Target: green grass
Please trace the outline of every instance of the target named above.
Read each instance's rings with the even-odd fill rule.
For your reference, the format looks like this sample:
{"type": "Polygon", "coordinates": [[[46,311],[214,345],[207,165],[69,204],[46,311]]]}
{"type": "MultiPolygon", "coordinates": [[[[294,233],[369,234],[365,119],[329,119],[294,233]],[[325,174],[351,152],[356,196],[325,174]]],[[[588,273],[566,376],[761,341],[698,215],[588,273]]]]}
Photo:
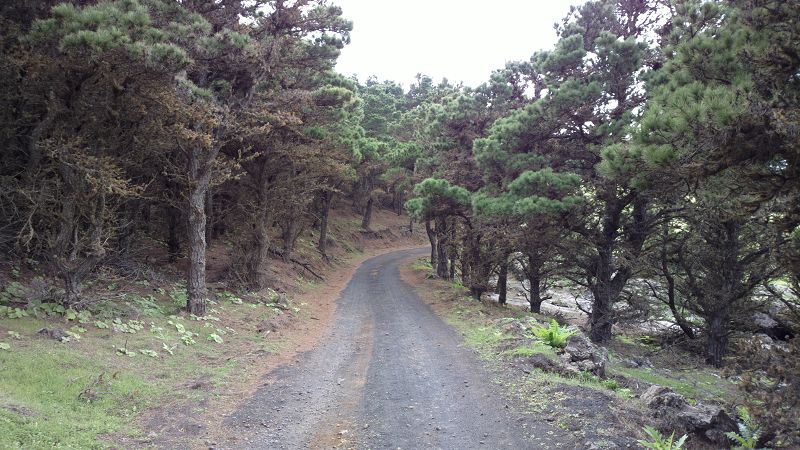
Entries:
{"type": "Polygon", "coordinates": [[[504,340],[510,338],[503,331],[491,326],[475,326],[466,330],[464,337],[466,344],[471,347],[481,349],[492,349],[504,340]]]}
{"type": "Polygon", "coordinates": [[[733,390],[727,381],[717,377],[707,370],[673,370],[679,377],[670,377],[656,373],[650,369],[636,368],[631,368],[619,365],[614,365],[609,372],[622,375],[648,383],[668,387],[687,398],[695,400],[727,398],[733,390]]]}
{"type": "Polygon", "coordinates": [[[411,266],[412,270],[423,271],[432,271],[433,267],[431,264],[429,259],[425,258],[421,258],[414,261],[411,266]]]}
{"type": "MultiPolygon", "coordinates": [[[[99,440],[102,435],[137,435],[135,418],[148,407],[173,401],[195,401],[207,394],[207,389],[191,389],[187,387],[197,382],[218,386],[236,379],[239,360],[228,356],[242,346],[262,348],[270,354],[279,351],[283,343],[257,335],[250,328],[236,330],[224,325],[239,326],[268,319],[277,313],[272,309],[261,304],[220,302],[209,306],[209,315],[204,318],[164,316],[172,311],[170,298],[164,298],[155,306],[149,300],[137,306],[141,309],[135,317],[144,324],[141,329],[126,327],[130,332],[113,331],[114,319],[102,319],[110,328],[98,328],[95,324],[99,314],[83,325],[57,317],[46,318],[0,319],[0,341],[12,344],[10,350],[0,350],[0,448],[106,448],[114,441],[99,440]],[[63,343],[36,334],[43,327],[71,330],[78,326],[86,330],[77,338],[63,343]],[[185,345],[181,340],[182,333],[193,332],[194,345],[185,345]],[[224,339],[221,344],[208,339],[212,333],[224,339]],[[133,356],[127,356],[118,349],[124,349],[133,356]],[[146,356],[142,350],[156,356],[146,356]],[[219,322],[215,317],[228,319],[219,322]]],[[[120,321],[124,325],[134,318],[123,316],[120,321]]]]}
{"type": "Polygon", "coordinates": [[[127,425],[131,418],[147,406],[159,390],[141,376],[126,372],[109,373],[106,367],[87,356],[79,354],[64,344],[42,341],[21,344],[12,351],[0,353],[0,395],[0,448],[104,448],[104,444],[96,439],[98,435],[121,431],[134,435],[137,431],[127,425]]]}
{"type": "Polygon", "coordinates": [[[541,354],[551,358],[556,358],[556,353],[552,347],[542,342],[533,342],[533,343],[516,347],[505,351],[502,354],[509,357],[531,357],[537,354],[541,354]]]}

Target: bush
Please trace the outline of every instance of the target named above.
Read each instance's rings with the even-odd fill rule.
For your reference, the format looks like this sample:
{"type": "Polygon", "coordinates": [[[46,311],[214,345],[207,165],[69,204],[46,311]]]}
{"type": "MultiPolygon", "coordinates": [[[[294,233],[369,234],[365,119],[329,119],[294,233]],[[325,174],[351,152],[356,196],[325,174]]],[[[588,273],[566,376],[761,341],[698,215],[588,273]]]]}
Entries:
{"type": "Polygon", "coordinates": [[[556,320],[552,319],[551,320],[548,327],[537,326],[532,328],[532,333],[538,338],[544,341],[545,343],[554,348],[562,348],[566,346],[567,339],[571,336],[575,335],[576,331],[562,329],[556,320]]]}

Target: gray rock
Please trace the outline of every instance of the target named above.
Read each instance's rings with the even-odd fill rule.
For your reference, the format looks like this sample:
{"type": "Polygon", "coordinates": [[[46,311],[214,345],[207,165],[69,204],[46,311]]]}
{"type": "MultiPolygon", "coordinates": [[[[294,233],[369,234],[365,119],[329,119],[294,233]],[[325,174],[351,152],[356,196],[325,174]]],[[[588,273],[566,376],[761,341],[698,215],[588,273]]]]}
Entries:
{"type": "Polygon", "coordinates": [[[724,433],[737,430],[736,422],[719,406],[698,403],[694,405],[690,405],[683,396],[674,392],[669,388],[653,385],[644,392],[640,398],[644,404],[654,411],[654,416],[663,420],[669,427],[693,434],[718,445],[728,445],[729,441],[724,433]]]}
{"type": "Polygon", "coordinates": [[[55,328],[53,329],[45,328],[41,328],[37,333],[58,341],[63,341],[64,338],[68,338],[70,336],[64,330],[55,328]]]}
{"type": "Polygon", "coordinates": [[[624,361],[624,363],[627,367],[634,368],[652,368],[653,366],[651,362],[648,358],[644,357],[635,357],[624,361]]]}
{"type": "Polygon", "coordinates": [[[680,409],[687,406],[687,401],[683,396],[674,392],[669,388],[657,385],[652,385],[640,396],[640,400],[647,406],[652,409],[659,409],[665,407],[680,409]]]}
{"type": "Polygon", "coordinates": [[[585,371],[602,378],[605,377],[605,370],[608,359],[608,354],[606,349],[595,345],[583,334],[576,334],[569,338],[566,345],[561,354],[561,358],[568,370],[575,372],[585,371]]]}
{"type": "Polygon", "coordinates": [[[518,320],[513,320],[509,321],[500,324],[500,327],[503,331],[517,335],[524,335],[528,329],[528,327],[518,320]]]}
{"type": "Polygon", "coordinates": [[[771,329],[777,327],[779,324],[775,319],[766,314],[762,312],[757,312],[753,314],[753,322],[758,328],[763,329],[771,329]]]}
{"type": "Polygon", "coordinates": [[[765,334],[761,333],[757,333],[752,338],[760,347],[764,349],[768,349],[772,348],[774,343],[773,339],[769,336],[765,334]]]}

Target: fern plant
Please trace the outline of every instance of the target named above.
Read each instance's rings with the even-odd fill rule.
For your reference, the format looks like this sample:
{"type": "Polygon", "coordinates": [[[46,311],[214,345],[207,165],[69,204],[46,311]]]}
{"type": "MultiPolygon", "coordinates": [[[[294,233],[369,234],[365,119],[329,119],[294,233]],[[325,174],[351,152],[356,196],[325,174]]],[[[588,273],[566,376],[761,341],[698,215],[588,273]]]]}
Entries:
{"type": "Polygon", "coordinates": [[[681,450],[687,438],[685,434],[676,441],[674,438],[675,433],[673,432],[668,438],[663,436],[657,429],[651,426],[646,426],[643,430],[650,440],[648,441],[642,440],[636,441],[645,448],[653,450],[681,450]]]}
{"type": "Polygon", "coordinates": [[[575,331],[565,329],[560,327],[557,321],[552,318],[548,327],[537,326],[532,329],[532,333],[537,337],[553,348],[562,348],[566,346],[567,339],[571,336],[576,335],[575,331]]]}
{"type": "Polygon", "coordinates": [[[737,408],[737,412],[740,419],[738,426],[738,432],[727,432],[726,436],[736,444],[732,449],[735,450],[745,450],[756,449],[758,441],[761,436],[761,429],[750,414],[747,408],[742,406],[737,408]]]}

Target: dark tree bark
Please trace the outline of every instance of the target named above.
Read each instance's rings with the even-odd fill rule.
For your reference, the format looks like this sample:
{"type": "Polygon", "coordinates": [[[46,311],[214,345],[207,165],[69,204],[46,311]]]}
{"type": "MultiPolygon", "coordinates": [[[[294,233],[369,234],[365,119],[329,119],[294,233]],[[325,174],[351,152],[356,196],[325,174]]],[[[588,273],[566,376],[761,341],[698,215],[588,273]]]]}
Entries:
{"type": "Polygon", "coordinates": [[[691,339],[696,338],[695,333],[692,327],[678,310],[676,299],[676,292],[675,279],[669,268],[669,258],[667,246],[669,237],[669,223],[664,225],[662,232],[662,239],[660,255],[660,268],[667,285],[667,304],[677,324],[684,334],[691,339]]]}
{"type": "Polygon", "coordinates": [[[328,258],[326,251],[327,245],[327,236],[329,212],[331,207],[333,191],[326,190],[321,196],[321,213],[319,229],[319,237],[318,248],[323,257],[328,258]]]}
{"type": "Polygon", "coordinates": [[[543,271],[544,261],[540,256],[532,253],[526,254],[527,263],[525,270],[525,274],[528,279],[529,284],[528,297],[529,306],[531,312],[537,313],[541,313],[541,305],[544,300],[542,293],[543,271]]]}
{"type": "Polygon", "coordinates": [[[289,261],[294,250],[295,244],[298,237],[304,228],[301,219],[292,215],[283,226],[282,238],[283,242],[283,256],[284,261],[289,261]]]}
{"type": "Polygon", "coordinates": [[[432,267],[437,267],[437,240],[435,231],[432,229],[431,225],[430,220],[425,220],[425,226],[426,232],[431,246],[430,261],[432,267]]]}
{"type": "Polygon", "coordinates": [[[505,305],[507,301],[507,289],[508,267],[508,262],[507,257],[500,264],[498,277],[497,288],[499,297],[497,302],[501,305],[505,305]]]}
{"type": "Polygon", "coordinates": [[[437,218],[436,221],[437,248],[436,267],[437,276],[442,279],[447,279],[449,275],[448,259],[447,254],[447,250],[449,242],[448,239],[448,232],[446,222],[443,218],[437,218]]]}
{"type": "Polygon", "coordinates": [[[720,311],[713,314],[706,319],[707,343],[707,362],[715,367],[721,367],[723,363],[723,358],[727,349],[729,328],[729,320],[725,311],[720,311]]]}
{"type": "Polygon", "coordinates": [[[249,277],[258,289],[263,289],[269,286],[270,282],[269,271],[269,255],[270,239],[269,232],[272,221],[269,208],[269,189],[271,184],[271,180],[269,174],[269,167],[266,161],[259,161],[258,172],[256,176],[258,184],[257,201],[257,208],[254,215],[254,247],[250,259],[250,275],[249,277]]]}
{"type": "Polygon", "coordinates": [[[181,250],[180,245],[179,229],[181,220],[181,216],[180,211],[176,208],[168,205],[166,208],[165,214],[167,218],[168,236],[167,241],[169,262],[174,262],[178,259],[181,250]]]}
{"type": "Polygon", "coordinates": [[[608,342],[612,337],[612,328],[616,319],[613,307],[632,274],[631,267],[615,265],[614,250],[623,244],[630,255],[637,256],[640,252],[646,237],[646,201],[635,193],[631,193],[624,199],[614,197],[606,200],[601,229],[595,243],[596,256],[591,267],[587,268],[587,284],[593,296],[592,310],[589,319],[591,340],[596,343],[608,342]],[[630,225],[624,230],[620,230],[623,212],[629,204],[633,205],[630,225]],[[621,231],[624,231],[624,242],[617,242],[621,231]]]}
{"type": "Polygon", "coordinates": [[[361,228],[366,231],[370,230],[371,217],[372,213],[373,201],[374,201],[371,196],[367,201],[366,205],[362,219],[361,228]]]}
{"type": "Polygon", "coordinates": [[[103,219],[106,212],[106,203],[104,193],[93,199],[86,199],[79,204],[76,198],[81,198],[78,194],[81,175],[67,164],[61,164],[59,168],[65,187],[64,197],[62,201],[58,232],[48,257],[58,271],[58,275],[64,282],[65,295],[60,302],[65,306],[70,307],[76,305],[80,300],[83,280],[104,259],[106,252],[103,244],[104,238],[104,224],[103,219]],[[88,235],[88,242],[82,244],[78,234],[88,235]],[[84,214],[81,218],[81,208],[84,214]]]}

